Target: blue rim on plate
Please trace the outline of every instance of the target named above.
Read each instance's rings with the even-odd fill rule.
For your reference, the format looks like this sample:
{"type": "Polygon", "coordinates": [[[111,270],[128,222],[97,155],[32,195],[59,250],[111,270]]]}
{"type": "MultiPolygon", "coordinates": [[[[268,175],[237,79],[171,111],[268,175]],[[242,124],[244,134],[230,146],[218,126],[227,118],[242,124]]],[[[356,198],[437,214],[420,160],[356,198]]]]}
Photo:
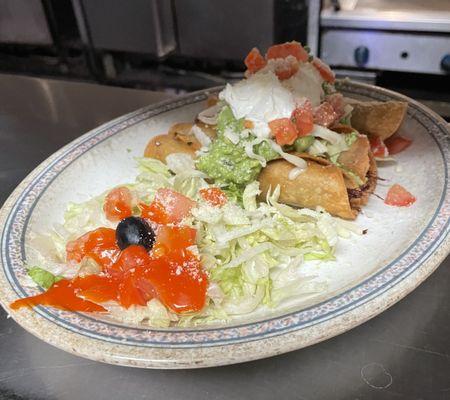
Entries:
{"type": "MultiPolygon", "coordinates": [[[[434,256],[433,266],[428,274],[438,266],[449,249],[448,237],[450,208],[448,192],[448,166],[449,162],[448,129],[444,121],[419,103],[393,92],[363,84],[344,81],[340,83],[340,90],[345,94],[359,95],[375,100],[405,100],[409,101],[408,116],[423,126],[436,143],[444,166],[445,179],[438,207],[424,229],[409,247],[393,261],[357,285],[331,298],[302,310],[259,321],[231,326],[189,329],[176,328],[170,329],[152,329],[126,326],[96,319],[81,313],[72,313],[44,307],[34,308],[38,316],[75,334],[108,343],[126,346],[173,349],[177,348],[190,349],[247,343],[303,330],[347,314],[380,296],[402,282],[434,256]],[[444,249],[437,258],[435,253],[438,248],[444,249]]],[[[1,263],[6,280],[16,298],[35,294],[35,290],[22,286],[19,280],[26,274],[23,262],[26,258],[24,242],[28,224],[34,208],[39,199],[60,173],[79,157],[103,141],[138,123],[168,111],[205,100],[208,95],[221,89],[213,89],[188,95],[176,100],[168,101],[142,109],[114,120],[88,133],[61,149],[37,168],[16,190],[5,204],[0,219],[4,224],[1,240],[1,263]]],[[[404,290],[396,301],[414,288],[418,283],[404,290]]],[[[5,299],[0,293],[0,300],[7,310],[9,299],[5,299]]],[[[21,323],[20,313],[10,311],[13,317],[21,323]]],[[[353,326],[362,322],[368,317],[361,317],[353,326]]],[[[81,350],[76,353],[90,357],[81,350]]],[[[154,366],[150,363],[142,366],[154,366]]]]}

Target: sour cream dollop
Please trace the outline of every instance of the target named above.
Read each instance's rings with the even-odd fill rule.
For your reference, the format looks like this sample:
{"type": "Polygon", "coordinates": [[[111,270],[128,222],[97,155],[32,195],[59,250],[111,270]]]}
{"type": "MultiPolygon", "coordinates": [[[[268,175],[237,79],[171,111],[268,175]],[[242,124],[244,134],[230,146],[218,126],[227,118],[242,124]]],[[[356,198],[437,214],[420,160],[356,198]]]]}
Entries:
{"type": "Polygon", "coordinates": [[[270,130],[268,126],[268,122],[281,118],[289,118],[295,108],[295,100],[292,92],[282,85],[276,76],[272,71],[267,71],[263,73],[258,73],[233,85],[227,84],[226,88],[219,94],[219,98],[227,102],[230,106],[234,115],[237,119],[244,118],[253,122],[254,126],[252,130],[255,136],[262,138],[268,138],[270,135],[270,130]]]}
{"type": "Polygon", "coordinates": [[[269,63],[263,70],[233,85],[228,84],[223,91],[219,94],[219,98],[229,104],[236,119],[244,118],[253,122],[254,127],[252,129],[254,135],[260,138],[270,138],[269,121],[281,118],[290,118],[293,111],[297,105],[302,104],[307,98],[314,107],[319,105],[324,95],[322,87],[323,80],[314,66],[309,63],[301,63],[299,70],[295,75],[285,81],[280,81],[272,70],[273,65],[269,63]]]}
{"type": "Polygon", "coordinates": [[[311,103],[313,107],[319,106],[324,96],[322,85],[324,81],[318,71],[310,62],[301,64],[298,72],[290,78],[281,82],[282,85],[292,93],[296,99],[307,98],[311,103]]]}

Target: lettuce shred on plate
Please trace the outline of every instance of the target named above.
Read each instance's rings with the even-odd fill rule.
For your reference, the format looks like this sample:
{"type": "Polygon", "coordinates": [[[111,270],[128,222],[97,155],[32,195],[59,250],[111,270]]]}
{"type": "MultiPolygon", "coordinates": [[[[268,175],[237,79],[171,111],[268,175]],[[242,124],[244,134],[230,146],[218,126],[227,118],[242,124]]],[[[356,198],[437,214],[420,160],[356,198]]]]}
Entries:
{"type": "MultiPolygon", "coordinates": [[[[193,160],[185,154],[174,154],[168,157],[166,165],[157,160],[146,158],[137,159],[140,172],[135,181],[127,186],[139,201],[150,202],[159,188],[170,188],[196,201],[189,217],[182,222],[197,229],[197,245],[203,267],[208,273],[207,303],[202,312],[180,315],[171,311],[156,299],[150,300],[146,306],[132,306],[127,309],[114,302],[103,304],[113,317],[128,323],[144,322],[152,326],[165,327],[172,323],[187,325],[227,320],[230,316],[250,313],[258,307],[274,307],[284,300],[293,296],[317,294],[326,289],[326,284],[302,273],[302,264],[310,260],[334,260],[333,253],[339,237],[348,237],[351,231],[358,232],[354,225],[331,216],[322,210],[295,209],[277,202],[280,189],[276,187],[263,202],[258,202],[259,186],[257,181],[250,182],[243,191],[241,205],[230,200],[223,207],[214,207],[199,197],[199,190],[211,186],[205,179],[206,175],[195,168],[193,160]]],[[[103,210],[104,194],[80,204],[70,204],[67,209],[63,224],[57,227],[48,235],[36,235],[34,242],[35,257],[45,270],[33,268],[30,277],[43,287],[51,285],[53,279],[69,278],[82,274],[99,272],[95,262],[87,258],[77,265],[66,265],[65,246],[67,242],[101,226],[116,226],[105,218],[103,210]]]]}

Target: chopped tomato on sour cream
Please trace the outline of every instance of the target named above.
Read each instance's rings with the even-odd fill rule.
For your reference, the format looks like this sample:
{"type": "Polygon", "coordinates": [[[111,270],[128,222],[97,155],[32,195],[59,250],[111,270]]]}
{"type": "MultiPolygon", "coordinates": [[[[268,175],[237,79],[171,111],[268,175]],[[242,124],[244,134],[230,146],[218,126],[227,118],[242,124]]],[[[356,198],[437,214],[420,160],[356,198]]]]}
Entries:
{"type": "Polygon", "coordinates": [[[244,61],[245,64],[247,68],[247,71],[252,74],[255,73],[260,70],[266,66],[267,62],[261,54],[259,50],[257,48],[253,48],[246,57],[244,61]]]}
{"type": "Polygon", "coordinates": [[[267,60],[280,58],[284,59],[288,57],[288,56],[292,56],[296,58],[299,62],[304,62],[308,61],[309,55],[307,51],[303,47],[301,44],[295,41],[291,41],[293,42],[289,42],[272,46],[267,50],[266,57],[267,60]]]}
{"type": "Polygon", "coordinates": [[[314,119],[313,114],[312,107],[309,101],[306,101],[303,105],[296,108],[292,113],[291,120],[294,124],[297,130],[298,136],[305,136],[309,134],[313,130],[314,126],[314,119]]]}
{"type": "Polygon", "coordinates": [[[335,110],[331,103],[325,101],[319,106],[314,109],[314,123],[321,126],[328,127],[334,123],[338,119],[338,115],[335,110]]]}
{"type": "Polygon", "coordinates": [[[292,121],[288,118],[280,118],[269,122],[269,127],[278,145],[292,145],[298,136],[298,133],[296,127],[292,121]]]}
{"type": "Polygon", "coordinates": [[[331,68],[320,59],[316,57],[315,57],[312,62],[312,63],[316,69],[317,69],[321,76],[324,80],[330,83],[334,83],[335,81],[335,75],[331,68]]]}

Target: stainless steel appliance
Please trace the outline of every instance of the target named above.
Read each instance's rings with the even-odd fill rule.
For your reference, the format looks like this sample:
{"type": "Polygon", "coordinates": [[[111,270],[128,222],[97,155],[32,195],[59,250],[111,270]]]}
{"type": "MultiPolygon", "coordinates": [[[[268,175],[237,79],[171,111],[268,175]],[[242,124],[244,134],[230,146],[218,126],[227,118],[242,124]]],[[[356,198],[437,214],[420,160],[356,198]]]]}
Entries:
{"type": "Polygon", "coordinates": [[[53,42],[48,25],[43,4],[41,0],[0,0],[0,44],[19,44],[44,45],[51,45],[53,42]]]}
{"type": "Polygon", "coordinates": [[[337,73],[338,77],[348,77],[376,84],[402,92],[425,103],[441,115],[450,119],[450,0],[337,0],[332,2],[326,1],[321,12],[321,28],[320,55],[337,73]]]}
{"type": "Polygon", "coordinates": [[[90,46],[94,49],[149,54],[159,57],[165,56],[174,50],[176,46],[172,9],[170,1],[164,0],[134,0],[130,3],[119,0],[72,0],[81,37],[86,46],[90,46]]]}
{"type": "Polygon", "coordinates": [[[229,0],[225,1],[217,0],[174,0],[174,8],[178,32],[179,47],[178,53],[183,56],[205,59],[228,60],[242,60],[251,48],[256,46],[263,51],[274,43],[295,40],[299,41],[310,46],[314,53],[317,48],[320,4],[320,0],[229,0]]]}
{"type": "Polygon", "coordinates": [[[356,68],[360,70],[383,70],[446,75],[450,71],[450,0],[439,0],[423,1],[417,0],[340,0],[337,7],[329,4],[321,11],[321,56],[326,62],[335,67],[356,68]]]}

